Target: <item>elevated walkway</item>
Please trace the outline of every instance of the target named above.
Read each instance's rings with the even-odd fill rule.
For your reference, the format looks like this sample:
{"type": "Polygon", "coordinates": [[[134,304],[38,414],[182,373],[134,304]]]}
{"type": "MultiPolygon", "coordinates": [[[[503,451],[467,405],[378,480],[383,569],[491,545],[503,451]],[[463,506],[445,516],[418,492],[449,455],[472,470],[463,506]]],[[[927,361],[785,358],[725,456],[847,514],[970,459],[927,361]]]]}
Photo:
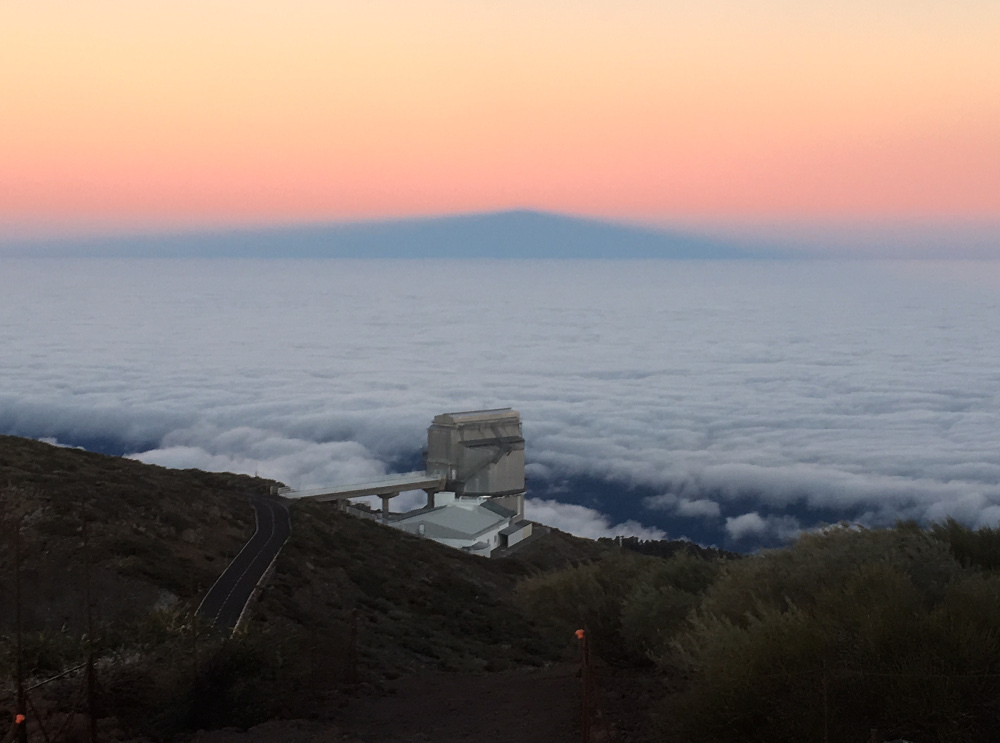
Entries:
{"type": "Polygon", "coordinates": [[[274,493],[289,499],[336,503],[339,508],[367,518],[378,518],[385,524],[406,530],[412,526],[416,533],[456,547],[487,555],[500,544],[513,544],[526,536],[528,527],[508,528],[523,520],[525,484],[524,442],[519,412],[509,408],[437,414],[428,430],[428,443],[424,458],[427,470],[389,476],[357,484],[295,489],[284,487],[274,493]],[[423,490],[427,495],[426,507],[402,513],[390,513],[390,500],[405,492],[423,490]],[[351,499],[378,496],[382,502],[380,512],[371,511],[367,503],[350,505],[351,499]]]}
{"type": "Polygon", "coordinates": [[[381,498],[383,519],[388,517],[390,499],[405,491],[422,490],[428,494],[428,507],[434,507],[434,494],[443,490],[445,486],[445,476],[430,475],[426,472],[412,472],[407,474],[394,475],[363,483],[340,486],[311,488],[299,490],[288,488],[279,488],[276,493],[284,498],[307,500],[320,502],[345,501],[355,498],[369,496],[377,496],[381,498]]]}

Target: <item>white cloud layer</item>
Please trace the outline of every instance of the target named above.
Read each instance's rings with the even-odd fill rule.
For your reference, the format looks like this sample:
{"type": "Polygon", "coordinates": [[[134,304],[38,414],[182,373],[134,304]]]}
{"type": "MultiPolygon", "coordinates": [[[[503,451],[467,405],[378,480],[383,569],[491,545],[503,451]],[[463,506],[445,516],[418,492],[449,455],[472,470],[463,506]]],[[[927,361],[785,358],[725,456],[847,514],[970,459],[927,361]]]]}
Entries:
{"type": "Polygon", "coordinates": [[[766,540],[783,542],[797,537],[802,531],[798,521],[792,516],[774,516],[762,517],[758,512],[754,511],[735,517],[726,518],[725,529],[733,541],[740,542],[749,539],[756,541],[766,540]]]}
{"type": "Polygon", "coordinates": [[[1000,263],[645,262],[81,261],[3,260],[0,274],[0,431],[87,445],[123,446],[145,462],[256,473],[296,486],[355,481],[378,475],[420,452],[431,417],[443,411],[512,405],[521,411],[534,481],[589,476],[652,488],[661,495],[617,505],[615,519],[602,521],[603,503],[588,513],[535,501],[560,528],[593,534],[616,534],[612,520],[633,520],[633,530],[678,519],[711,525],[732,540],[791,534],[813,524],[808,513],[875,524],[956,517],[973,525],[996,524],[1000,514],[1000,263]]]}
{"type": "Polygon", "coordinates": [[[285,436],[259,428],[241,427],[225,430],[207,426],[199,426],[192,429],[183,429],[166,434],[160,447],[132,455],[141,461],[171,467],[192,467],[212,471],[227,471],[250,474],[285,482],[299,483],[299,487],[345,482],[362,482],[380,477],[386,473],[385,465],[379,461],[361,444],[354,442],[317,442],[285,436]]]}
{"type": "Polygon", "coordinates": [[[603,537],[632,536],[647,540],[656,540],[665,538],[666,534],[663,530],[645,526],[633,520],[629,520],[618,524],[612,524],[607,516],[593,509],[578,505],[562,503],[552,500],[530,498],[525,500],[525,517],[529,520],[544,524],[553,525],[562,530],[578,536],[594,539],[603,537]]]}
{"type": "Polygon", "coordinates": [[[680,497],[672,493],[667,493],[645,499],[644,503],[647,508],[664,511],[688,518],[702,517],[707,518],[716,518],[720,516],[721,510],[720,505],[715,501],[705,498],[693,500],[686,498],[680,497]]]}

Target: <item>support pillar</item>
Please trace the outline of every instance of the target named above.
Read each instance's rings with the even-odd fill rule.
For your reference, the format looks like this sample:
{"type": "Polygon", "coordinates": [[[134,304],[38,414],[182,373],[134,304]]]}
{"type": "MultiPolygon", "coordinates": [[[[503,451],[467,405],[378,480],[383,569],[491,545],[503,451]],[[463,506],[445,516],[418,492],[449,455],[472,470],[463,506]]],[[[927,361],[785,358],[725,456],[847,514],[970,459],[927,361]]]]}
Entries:
{"type": "Polygon", "coordinates": [[[382,517],[381,517],[383,521],[388,521],[389,511],[389,507],[391,496],[389,495],[381,495],[382,507],[382,517]]]}
{"type": "Polygon", "coordinates": [[[431,490],[426,491],[427,497],[427,502],[426,507],[429,509],[435,508],[435,491],[431,490]]]}

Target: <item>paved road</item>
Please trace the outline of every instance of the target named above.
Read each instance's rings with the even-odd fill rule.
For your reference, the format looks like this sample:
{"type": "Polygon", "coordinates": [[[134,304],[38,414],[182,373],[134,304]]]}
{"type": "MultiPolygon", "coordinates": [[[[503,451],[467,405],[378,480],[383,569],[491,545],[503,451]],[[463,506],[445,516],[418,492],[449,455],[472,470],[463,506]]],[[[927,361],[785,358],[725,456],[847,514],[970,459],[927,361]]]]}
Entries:
{"type": "Polygon", "coordinates": [[[256,515],[256,531],[243,548],[209,590],[198,609],[199,615],[220,627],[234,628],[258,583],[290,534],[290,520],[287,508],[281,501],[260,497],[252,497],[250,501],[256,515]]]}

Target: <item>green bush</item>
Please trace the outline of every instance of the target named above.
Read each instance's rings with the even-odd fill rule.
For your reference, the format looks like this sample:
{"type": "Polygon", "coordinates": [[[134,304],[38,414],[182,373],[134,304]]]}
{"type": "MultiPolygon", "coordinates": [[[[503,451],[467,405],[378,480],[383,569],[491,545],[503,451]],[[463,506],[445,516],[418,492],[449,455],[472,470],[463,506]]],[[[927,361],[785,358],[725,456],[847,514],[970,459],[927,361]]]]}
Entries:
{"type": "Polygon", "coordinates": [[[950,583],[961,571],[946,545],[915,526],[905,525],[892,530],[868,530],[836,526],[822,533],[804,535],[791,547],[769,551],[741,560],[726,563],[726,577],[707,591],[704,603],[706,611],[728,617],[739,624],[761,604],[782,608],[790,603],[806,608],[813,604],[822,586],[843,585],[861,566],[882,563],[893,566],[907,576],[926,600],[940,600],[950,583]]]}
{"type": "Polygon", "coordinates": [[[680,552],[670,559],[651,563],[631,584],[620,609],[620,630],[624,649],[629,656],[635,658],[654,658],[662,654],[669,645],[677,631],[684,626],[688,615],[700,605],[704,593],[718,577],[722,564],[718,559],[710,560],[680,552]]]}
{"type": "Polygon", "coordinates": [[[577,628],[586,627],[595,651],[609,660],[645,661],[662,650],[693,608],[698,605],[702,592],[711,584],[719,570],[719,563],[681,553],[667,560],[622,551],[584,565],[527,578],[519,584],[518,593],[521,604],[530,615],[555,623],[567,637],[577,628]]]}
{"type": "Polygon", "coordinates": [[[912,741],[979,741],[1000,737],[997,714],[1000,697],[1000,578],[964,568],[949,554],[947,544],[908,524],[892,530],[872,531],[841,529],[801,538],[795,545],[729,564],[724,574],[707,592],[690,625],[658,660],[663,666],[689,674],[689,684],[667,705],[689,741],[706,741],[864,740],[871,727],[912,741]]]}
{"type": "Polygon", "coordinates": [[[951,552],[957,560],[967,567],[978,567],[991,570],[1000,568],[1000,529],[984,527],[974,531],[950,518],[943,524],[937,524],[931,527],[931,534],[949,547],[951,552]]]}

